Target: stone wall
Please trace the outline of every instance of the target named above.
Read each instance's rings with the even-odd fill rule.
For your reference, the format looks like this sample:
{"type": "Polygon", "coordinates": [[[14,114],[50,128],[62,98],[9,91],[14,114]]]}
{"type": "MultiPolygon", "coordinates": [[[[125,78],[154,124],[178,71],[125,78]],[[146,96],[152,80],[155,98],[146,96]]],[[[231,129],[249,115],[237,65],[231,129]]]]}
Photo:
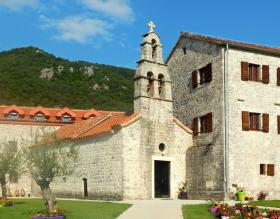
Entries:
{"type": "Polygon", "coordinates": [[[171,167],[170,183],[171,198],[177,198],[179,186],[184,182],[185,182],[186,170],[185,158],[187,149],[192,145],[192,134],[183,129],[170,119],[169,122],[156,122],[147,118],[143,118],[127,128],[124,134],[124,149],[125,147],[124,154],[124,199],[149,199],[154,198],[154,177],[153,164],[155,160],[170,161],[171,167]],[[159,143],[165,143],[165,149],[162,153],[159,149],[159,143]]]}
{"type": "Polygon", "coordinates": [[[229,111],[229,122],[230,126],[229,139],[229,185],[236,183],[240,186],[244,187],[249,194],[256,196],[259,191],[266,191],[270,193],[268,197],[271,199],[280,197],[280,159],[280,136],[277,131],[277,115],[280,115],[279,97],[280,87],[277,87],[277,68],[280,67],[280,58],[251,52],[241,51],[229,49],[229,73],[228,77],[229,111]],[[269,84],[264,84],[260,82],[246,81],[241,81],[241,61],[263,65],[269,65],[270,73],[270,80],[269,84]],[[260,131],[242,131],[242,125],[241,112],[246,111],[260,113],[269,113],[269,133],[265,133],[260,131]],[[275,176],[260,175],[260,164],[275,164],[275,176]]]}
{"type": "Polygon", "coordinates": [[[71,176],[67,176],[65,179],[61,178],[57,178],[51,185],[51,189],[57,196],[64,197],[84,198],[84,189],[83,178],[87,178],[88,190],[88,198],[92,199],[115,200],[119,200],[123,199],[123,159],[123,141],[122,134],[123,130],[116,133],[92,138],[85,141],[79,141],[76,146],[79,152],[79,159],[76,165],[75,173],[71,176]]]}
{"type": "MultiPolygon", "coordinates": [[[[0,134],[1,132],[0,141],[1,142],[17,141],[17,148],[19,149],[24,146],[26,146],[26,142],[30,140],[38,130],[44,130],[44,132],[52,131],[56,130],[59,126],[50,126],[30,125],[8,124],[0,124],[0,134]]],[[[22,173],[18,180],[18,183],[8,183],[7,189],[8,188],[9,189],[12,196],[15,196],[16,191],[20,192],[24,189],[26,197],[27,196],[32,194],[31,183],[31,179],[30,175],[25,171],[27,170],[22,170],[22,173]]],[[[1,192],[1,187],[0,189],[0,194],[1,192]]]]}
{"type": "Polygon", "coordinates": [[[174,104],[174,115],[191,128],[193,118],[202,116],[212,111],[213,118],[213,132],[209,134],[201,134],[194,138],[194,147],[188,149],[186,157],[188,190],[191,198],[200,199],[215,197],[216,198],[223,198],[224,194],[223,153],[223,93],[223,50],[219,47],[210,43],[187,38],[181,38],[167,64],[171,78],[172,83],[172,89],[174,104]],[[212,62],[212,82],[201,85],[194,89],[192,87],[192,72],[205,66],[212,62]],[[186,54],[183,53],[183,48],[186,48],[186,54]],[[211,147],[206,146],[211,143],[211,147]]]}

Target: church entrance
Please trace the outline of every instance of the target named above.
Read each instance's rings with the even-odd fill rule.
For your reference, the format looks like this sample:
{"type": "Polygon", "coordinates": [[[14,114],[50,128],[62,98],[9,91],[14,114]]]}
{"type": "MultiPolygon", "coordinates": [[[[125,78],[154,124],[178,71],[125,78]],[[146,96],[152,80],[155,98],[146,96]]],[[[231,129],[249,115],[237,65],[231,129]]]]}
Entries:
{"type": "Polygon", "coordinates": [[[170,196],[170,161],[161,161],[155,160],[154,167],[154,184],[155,198],[169,198],[170,196]]]}

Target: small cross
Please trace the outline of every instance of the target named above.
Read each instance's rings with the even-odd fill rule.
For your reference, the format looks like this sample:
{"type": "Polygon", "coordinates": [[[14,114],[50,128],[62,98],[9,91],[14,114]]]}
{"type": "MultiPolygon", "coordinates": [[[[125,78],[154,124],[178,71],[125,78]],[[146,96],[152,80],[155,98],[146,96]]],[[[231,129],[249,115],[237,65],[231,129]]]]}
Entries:
{"type": "Polygon", "coordinates": [[[149,33],[150,31],[150,33],[155,31],[154,30],[154,29],[156,26],[153,21],[150,21],[148,24],[148,25],[150,29],[149,33]]]}

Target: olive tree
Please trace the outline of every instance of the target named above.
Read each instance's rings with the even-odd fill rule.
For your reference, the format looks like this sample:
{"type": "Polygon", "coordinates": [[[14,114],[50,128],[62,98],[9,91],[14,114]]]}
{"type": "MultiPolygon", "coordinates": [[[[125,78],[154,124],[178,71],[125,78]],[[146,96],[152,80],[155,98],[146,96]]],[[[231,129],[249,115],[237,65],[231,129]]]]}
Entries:
{"type": "Polygon", "coordinates": [[[43,135],[35,134],[25,149],[25,153],[26,165],[32,177],[41,189],[42,195],[47,212],[49,213],[57,207],[57,204],[55,198],[50,189],[50,185],[56,177],[64,177],[73,174],[75,162],[78,158],[78,154],[73,144],[69,141],[64,140],[60,138],[55,134],[51,133],[47,133],[43,131],[43,135]]]}
{"type": "Polygon", "coordinates": [[[3,141],[0,145],[0,179],[2,194],[2,198],[3,198],[5,202],[7,198],[7,184],[11,176],[19,176],[20,172],[21,162],[22,155],[20,151],[17,150],[17,143],[16,141],[6,142],[8,141],[3,141]]]}

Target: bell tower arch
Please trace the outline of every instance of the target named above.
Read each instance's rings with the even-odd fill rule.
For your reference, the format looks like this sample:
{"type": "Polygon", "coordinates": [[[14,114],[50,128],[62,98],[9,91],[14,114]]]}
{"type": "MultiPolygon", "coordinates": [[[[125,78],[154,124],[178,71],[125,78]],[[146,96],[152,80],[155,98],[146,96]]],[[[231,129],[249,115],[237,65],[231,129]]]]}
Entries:
{"type": "Polygon", "coordinates": [[[143,35],[143,39],[141,45],[141,52],[140,59],[137,63],[137,67],[134,79],[135,86],[134,99],[134,112],[140,113],[145,117],[152,119],[173,119],[171,84],[170,77],[168,73],[167,66],[163,61],[163,57],[162,53],[163,51],[163,47],[160,41],[160,36],[154,31],[155,25],[152,21],[148,23],[149,28],[149,32],[143,35]]]}

